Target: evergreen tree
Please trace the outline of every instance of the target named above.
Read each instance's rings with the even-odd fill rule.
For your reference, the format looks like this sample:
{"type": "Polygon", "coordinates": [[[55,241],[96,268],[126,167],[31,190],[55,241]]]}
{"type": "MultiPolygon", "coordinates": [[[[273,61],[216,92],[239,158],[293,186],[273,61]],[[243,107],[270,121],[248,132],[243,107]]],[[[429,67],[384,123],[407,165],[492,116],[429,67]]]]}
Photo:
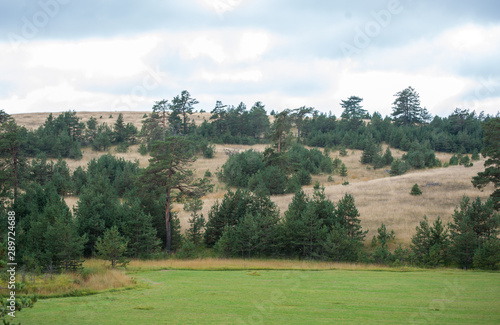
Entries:
{"type": "Polygon", "coordinates": [[[119,264],[125,266],[129,261],[125,257],[127,251],[127,247],[128,241],[122,236],[120,234],[117,227],[113,226],[105,231],[102,237],[99,237],[96,242],[96,251],[98,256],[102,258],[111,262],[112,269],[114,268],[119,264]]]}
{"type": "Polygon", "coordinates": [[[88,241],[86,234],[82,236],[78,236],[78,230],[77,225],[65,203],[64,208],[61,213],[55,214],[53,210],[49,212],[54,215],[54,223],[48,226],[45,235],[46,245],[48,254],[51,258],[51,263],[57,268],[61,268],[67,271],[74,271],[80,268],[83,262],[83,252],[85,243],[88,241]]]}
{"type": "Polygon", "coordinates": [[[410,192],[411,195],[416,196],[422,195],[422,192],[419,187],[418,184],[414,184],[410,192]]]}
{"type": "Polygon", "coordinates": [[[119,201],[115,191],[112,187],[108,179],[104,179],[99,177],[95,177],[90,179],[88,184],[82,188],[75,212],[80,235],[87,235],[88,241],[85,246],[85,255],[90,256],[94,255],[95,245],[98,237],[102,236],[105,230],[110,227],[118,225],[120,220],[118,220],[119,215],[118,211],[119,205],[119,201]]]}
{"type": "Polygon", "coordinates": [[[173,114],[177,114],[182,116],[182,131],[185,135],[189,133],[188,127],[189,119],[188,114],[193,114],[194,105],[200,103],[196,99],[192,98],[190,94],[187,90],[183,90],[180,95],[175,97],[172,101],[171,107],[173,114]]]}
{"type": "Polygon", "coordinates": [[[438,217],[436,221],[434,222],[432,228],[429,224],[426,216],[424,216],[424,220],[420,222],[419,226],[416,227],[416,233],[412,238],[410,247],[415,260],[419,265],[428,266],[436,266],[445,264],[447,260],[447,252],[449,243],[448,236],[448,230],[444,227],[440,218],[438,217]]]}
{"type": "Polygon", "coordinates": [[[114,125],[113,132],[113,142],[116,143],[120,143],[124,141],[125,141],[125,126],[124,122],[123,115],[124,114],[120,113],[114,125]]]}
{"type": "Polygon", "coordinates": [[[348,175],[347,167],[346,167],[344,163],[342,163],[340,167],[339,174],[339,175],[343,177],[347,177],[348,175]]]}
{"type": "Polygon", "coordinates": [[[297,128],[297,143],[301,143],[301,135],[302,123],[305,117],[310,114],[314,111],[314,108],[310,107],[306,107],[304,106],[293,110],[292,116],[293,116],[295,120],[295,124],[297,128]]]}
{"type": "Polygon", "coordinates": [[[422,108],[420,107],[420,103],[419,94],[411,87],[409,87],[399,92],[394,95],[396,98],[393,104],[393,111],[392,115],[394,119],[397,124],[410,125],[423,122],[422,115],[422,108]]]}
{"type": "Polygon", "coordinates": [[[360,215],[355,205],[355,201],[353,196],[349,194],[345,194],[345,195],[337,204],[335,212],[338,225],[342,227],[347,230],[347,234],[349,238],[353,239],[360,243],[362,243],[368,231],[363,231],[361,225],[360,215]]]}
{"type": "Polygon", "coordinates": [[[23,148],[26,137],[26,129],[17,125],[13,119],[5,116],[3,118],[4,122],[0,126],[0,191],[2,196],[9,196],[10,191],[12,190],[13,199],[16,200],[18,196],[18,192],[21,182],[22,174],[23,176],[22,170],[25,164],[25,160],[23,156],[23,148]]]}
{"type": "Polygon", "coordinates": [[[157,236],[157,231],[153,225],[153,220],[151,215],[146,213],[141,209],[139,199],[130,199],[123,204],[119,209],[119,214],[122,220],[120,224],[124,238],[128,241],[128,255],[137,258],[141,257],[143,258],[148,257],[159,250],[161,242],[157,236]]]}
{"type": "MultiPolygon", "coordinates": [[[[457,208],[452,216],[453,220],[449,225],[451,242],[450,250],[452,255],[459,267],[466,268],[472,268],[475,254],[482,255],[482,249],[487,241],[490,247],[495,247],[495,242],[499,240],[497,237],[500,229],[500,214],[495,212],[493,200],[489,199],[483,204],[479,198],[471,202],[469,198],[464,196],[460,203],[460,210],[457,208]]],[[[500,262],[498,259],[495,263],[500,262]]]]}
{"type": "Polygon", "coordinates": [[[198,197],[202,195],[212,187],[207,179],[194,180],[193,171],[185,167],[196,159],[194,150],[194,146],[188,139],[176,136],[166,138],[164,142],[158,142],[154,144],[151,154],[150,164],[143,172],[140,179],[145,188],[151,188],[154,190],[159,187],[165,189],[166,201],[165,208],[166,250],[171,253],[172,245],[171,216],[171,207],[173,199],[178,200],[188,197],[198,197]]]}
{"type": "Polygon", "coordinates": [[[282,151],[286,151],[291,136],[290,132],[291,126],[291,111],[287,109],[283,111],[276,115],[271,132],[271,139],[274,143],[274,145],[278,153],[281,153],[282,151]]]}
{"type": "Polygon", "coordinates": [[[203,201],[199,198],[195,198],[187,202],[184,207],[184,211],[191,211],[191,217],[188,221],[190,226],[186,231],[186,238],[190,241],[196,246],[200,246],[202,244],[203,240],[205,224],[205,220],[202,213],[200,216],[198,213],[203,207],[203,201]]]}
{"type": "Polygon", "coordinates": [[[496,211],[500,210],[500,117],[492,118],[483,123],[484,135],[484,147],[482,153],[483,157],[488,158],[485,162],[485,168],[484,172],[479,172],[477,176],[473,177],[472,184],[481,190],[485,188],[490,183],[494,183],[495,190],[490,196],[493,201],[496,211]]]}
{"type": "Polygon", "coordinates": [[[366,144],[361,157],[361,163],[364,164],[371,164],[376,162],[380,148],[376,145],[372,139],[369,139],[366,144]]]}

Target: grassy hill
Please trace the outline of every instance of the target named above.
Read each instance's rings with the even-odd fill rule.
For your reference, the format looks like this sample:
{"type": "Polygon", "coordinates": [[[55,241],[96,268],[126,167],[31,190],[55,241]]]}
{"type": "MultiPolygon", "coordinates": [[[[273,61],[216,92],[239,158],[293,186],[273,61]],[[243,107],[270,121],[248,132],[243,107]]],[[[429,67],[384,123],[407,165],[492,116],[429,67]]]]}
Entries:
{"type": "MultiPolygon", "coordinates": [[[[371,167],[360,163],[361,150],[348,150],[348,157],[340,157],[347,167],[349,175],[346,179],[350,185],[342,186],[344,179],[338,175],[332,175],[334,181],[328,181],[328,175],[313,176],[313,182],[318,181],[325,186],[325,195],[336,203],[346,192],[352,194],[356,201],[356,205],[361,215],[363,229],[369,229],[368,240],[372,237],[382,222],[389,228],[395,230],[398,241],[408,245],[415,228],[426,214],[431,222],[439,216],[447,222],[463,195],[486,199],[491,191],[488,187],[484,193],[472,187],[471,178],[484,168],[483,161],[476,161],[471,169],[461,166],[413,171],[401,176],[390,177],[386,169],[375,170],[371,167]],[[416,197],[409,195],[410,189],[417,182],[424,195],[416,197]]],[[[192,166],[198,177],[202,177],[207,169],[213,173],[224,164],[228,157],[223,149],[229,149],[241,151],[251,149],[262,152],[267,145],[246,146],[242,145],[216,145],[216,152],[213,159],[199,158],[192,166]]],[[[28,128],[36,128],[44,123],[49,113],[34,113],[30,114],[17,114],[13,115],[17,123],[28,128]]],[[[221,200],[227,190],[226,185],[218,182],[214,175],[212,181],[216,184],[214,192],[203,197],[204,204],[202,212],[205,216],[216,200],[221,200]]],[[[93,115],[101,123],[114,124],[120,112],[76,112],[84,123],[93,115]]],[[[149,156],[139,155],[137,145],[130,147],[126,153],[118,153],[111,147],[108,152],[128,160],[138,160],[141,167],[147,167],[149,156]]],[[[91,159],[96,158],[106,153],[95,151],[88,147],[83,149],[83,158],[79,160],[66,159],[71,171],[80,166],[86,166],[91,159]]],[[[139,129],[145,112],[123,112],[125,124],[131,122],[139,129]]],[[[293,198],[293,194],[273,196],[272,200],[277,204],[283,214],[293,198]]],[[[178,211],[183,229],[187,227],[188,213],[184,212],[181,206],[175,206],[174,211],[178,211]]],[[[192,117],[197,124],[210,117],[210,113],[195,113],[192,117]]],[[[447,162],[452,155],[438,152],[437,157],[443,162],[447,162]]],[[[66,202],[71,207],[77,204],[78,197],[67,197],[66,202]]],[[[392,155],[396,158],[401,157],[403,153],[395,149],[392,155]]],[[[305,188],[306,193],[312,194],[312,185],[305,188]]],[[[329,154],[333,159],[339,152],[333,152],[329,154]]]]}

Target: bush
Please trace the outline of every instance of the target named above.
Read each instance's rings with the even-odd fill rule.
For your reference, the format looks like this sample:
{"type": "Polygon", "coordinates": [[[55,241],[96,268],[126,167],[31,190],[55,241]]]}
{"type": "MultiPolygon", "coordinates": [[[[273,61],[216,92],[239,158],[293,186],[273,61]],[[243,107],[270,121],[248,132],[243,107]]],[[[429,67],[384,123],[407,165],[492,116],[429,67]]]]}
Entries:
{"type": "Polygon", "coordinates": [[[143,143],[141,143],[141,145],[139,147],[138,151],[142,156],[143,154],[143,156],[148,154],[148,150],[147,146],[143,143]]]}
{"type": "Polygon", "coordinates": [[[211,174],[210,170],[206,170],[205,174],[204,175],[205,178],[209,178],[212,177],[212,172],[211,174]]]}
{"type": "Polygon", "coordinates": [[[221,175],[221,179],[230,186],[243,187],[248,187],[250,178],[264,168],[263,154],[251,150],[240,153],[231,155],[224,165],[222,166],[221,175]]]}
{"type": "Polygon", "coordinates": [[[475,251],[473,259],[473,264],[475,268],[493,270],[500,268],[500,239],[492,237],[485,241],[482,246],[475,251]]]}
{"type": "Polygon", "coordinates": [[[403,175],[403,174],[407,172],[409,168],[408,164],[404,161],[399,159],[395,159],[391,165],[390,175],[393,176],[403,175]]]}
{"type": "Polygon", "coordinates": [[[116,152],[122,153],[126,153],[128,150],[128,144],[126,142],[123,142],[119,143],[115,150],[116,150],[116,152]]]}

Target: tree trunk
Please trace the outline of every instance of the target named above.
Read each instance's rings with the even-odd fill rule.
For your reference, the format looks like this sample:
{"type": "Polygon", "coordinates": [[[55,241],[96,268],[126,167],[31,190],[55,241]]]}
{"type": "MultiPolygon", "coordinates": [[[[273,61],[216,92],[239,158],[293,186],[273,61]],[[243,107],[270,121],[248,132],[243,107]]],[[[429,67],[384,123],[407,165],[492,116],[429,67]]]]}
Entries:
{"type": "Polygon", "coordinates": [[[167,188],[166,197],[166,209],[165,213],[166,229],[166,250],[169,254],[171,251],[171,230],[170,209],[170,204],[171,206],[170,197],[170,188],[167,188]]]}
{"type": "Polygon", "coordinates": [[[14,202],[16,202],[18,194],[18,165],[17,150],[15,147],[13,150],[13,158],[14,176],[14,202]]]}

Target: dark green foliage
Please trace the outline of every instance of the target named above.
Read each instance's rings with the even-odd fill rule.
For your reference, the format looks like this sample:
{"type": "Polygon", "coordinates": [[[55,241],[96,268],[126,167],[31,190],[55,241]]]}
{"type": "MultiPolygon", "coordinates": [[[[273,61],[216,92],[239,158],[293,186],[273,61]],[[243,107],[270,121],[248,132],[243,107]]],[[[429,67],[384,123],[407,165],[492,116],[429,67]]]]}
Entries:
{"type": "Polygon", "coordinates": [[[339,175],[343,177],[347,177],[348,175],[347,167],[346,167],[344,163],[342,163],[339,170],[339,175]]]}
{"type": "Polygon", "coordinates": [[[348,153],[345,146],[341,146],[339,149],[339,155],[343,157],[347,156],[348,154],[348,153]]]}
{"type": "Polygon", "coordinates": [[[392,176],[396,176],[404,174],[409,168],[408,164],[404,161],[399,159],[395,159],[391,165],[390,175],[392,176]]]}
{"type": "Polygon", "coordinates": [[[249,189],[255,192],[259,188],[265,188],[270,195],[284,194],[287,187],[288,180],[286,175],[280,167],[274,166],[268,166],[260,170],[249,179],[248,184],[249,189]]]}
{"type": "Polygon", "coordinates": [[[142,191],[154,193],[160,189],[164,191],[165,195],[165,210],[166,250],[169,254],[172,250],[172,220],[171,207],[173,201],[181,201],[187,198],[200,197],[213,188],[208,179],[195,179],[193,175],[193,171],[187,168],[189,164],[195,161],[195,146],[190,140],[184,137],[175,136],[173,137],[167,137],[164,142],[156,142],[152,148],[150,163],[148,167],[142,171],[140,178],[142,191]]]}
{"type": "Polygon", "coordinates": [[[376,162],[378,156],[381,149],[371,140],[368,140],[363,151],[361,158],[361,163],[364,164],[371,164],[376,162]]]}
{"type": "Polygon", "coordinates": [[[414,184],[410,192],[410,195],[417,196],[422,195],[422,192],[419,187],[418,184],[414,184]]]}
{"type": "Polygon", "coordinates": [[[96,247],[97,255],[101,258],[107,260],[111,262],[111,267],[114,268],[118,265],[121,266],[126,266],[130,261],[125,258],[126,253],[127,249],[127,245],[128,241],[123,237],[120,234],[117,227],[114,226],[104,232],[103,236],[98,238],[96,242],[96,247]]]}
{"type": "Polygon", "coordinates": [[[500,210],[500,117],[491,118],[483,124],[483,129],[485,130],[484,141],[484,148],[482,152],[483,157],[488,158],[485,162],[485,168],[484,172],[479,172],[477,176],[473,177],[472,184],[476,187],[482,190],[490,183],[493,183],[495,190],[490,196],[493,201],[496,211],[500,210]]]}
{"type": "MultiPolygon", "coordinates": [[[[117,158],[109,153],[96,159],[92,159],[88,164],[87,171],[87,176],[90,181],[97,178],[107,179],[111,185],[115,190],[114,192],[121,197],[133,189],[136,180],[140,172],[139,164],[138,161],[134,162],[129,161],[122,158],[117,158]]],[[[80,175],[84,173],[83,171],[79,171],[80,175]]]]}
{"type": "Polygon", "coordinates": [[[341,116],[344,119],[355,121],[360,121],[367,116],[367,111],[363,109],[360,104],[363,99],[356,96],[351,96],[346,100],[342,100],[340,104],[344,110],[341,116]]]}
{"type": "Polygon", "coordinates": [[[471,160],[475,161],[480,160],[479,152],[478,152],[477,148],[475,148],[472,153],[471,160]]]}
{"type": "Polygon", "coordinates": [[[201,146],[201,150],[204,158],[206,158],[210,159],[214,157],[215,149],[215,145],[211,144],[206,141],[204,141],[201,146]]]}
{"type": "Polygon", "coordinates": [[[425,108],[420,107],[420,103],[419,94],[412,87],[408,87],[394,95],[396,98],[393,104],[393,111],[392,115],[394,119],[397,124],[406,125],[410,125],[418,123],[422,123],[426,122],[430,119],[430,115],[425,108]]]}
{"type": "Polygon", "coordinates": [[[85,124],[76,116],[76,112],[64,112],[54,119],[52,114],[46,119],[45,123],[36,130],[28,132],[26,136],[26,154],[30,156],[35,156],[42,152],[46,153],[48,157],[56,158],[58,157],[80,159],[82,155],[81,150],[81,143],[85,138],[84,134],[85,124]]]}
{"type": "Polygon", "coordinates": [[[53,265],[57,269],[74,270],[80,266],[84,245],[87,240],[86,235],[80,236],[77,232],[77,226],[69,209],[62,198],[58,195],[56,189],[49,183],[45,188],[35,183],[22,195],[12,208],[17,214],[22,216],[17,225],[18,239],[17,260],[32,261],[31,267],[43,268],[49,265],[53,265]]]}
{"type": "Polygon", "coordinates": [[[392,253],[388,249],[388,242],[395,240],[395,234],[393,230],[389,232],[383,222],[379,228],[378,227],[378,232],[377,236],[373,238],[372,243],[376,248],[373,254],[373,259],[375,263],[386,264],[394,262],[394,257],[392,253]]]}
{"type": "Polygon", "coordinates": [[[145,213],[140,206],[140,203],[138,199],[131,199],[119,207],[118,212],[120,218],[119,227],[124,237],[128,243],[127,255],[137,258],[145,258],[149,257],[160,250],[161,241],[158,239],[157,232],[153,224],[153,217],[149,214],[145,213]]]}
{"type": "Polygon", "coordinates": [[[430,147],[429,143],[422,145],[417,142],[413,142],[407,154],[403,154],[403,160],[408,163],[409,166],[413,168],[420,169],[427,167],[433,168],[434,167],[440,167],[441,165],[440,161],[436,157],[434,151],[430,147]]]}
{"type": "Polygon", "coordinates": [[[85,246],[85,255],[90,256],[94,255],[95,245],[98,237],[102,236],[105,230],[110,227],[116,226],[120,223],[119,216],[119,200],[116,192],[107,178],[95,177],[81,189],[81,193],[75,211],[79,232],[82,235],[86,234],[89,240],[85,246]]]}
{"type": "Polygon", "coordinates": [[[477,254],[477,265],[483,265],[488,268],[500,261],[497,259],[500,255],[494,252],[492,256],[497,256],[488,262],[484,262],[485,252],[489,251],[497,247],[498,235],[500,227],[500,214],[495,212],[493,200],[489,199],[483,204],[479,198],[471,202],[469,198],[464,196],[460,204],[460,209],[457,208],[452,216],[453,220],[449,225],[451,243],[450,250],[454,260],[460,268],[469,268],[473,267],[475,255],[477,254]]]}
{"type": "Polygon", "coordinates": [[[190,226],[186,231],[186,238],[188,242],[192,243],[196,247],[200,246],[203,242],[205,224],[206,224],[205,220],[202,214],[200,215],[197,213],[202,209],[203,203],[202,199],[196,198],[185,203],[184,210],[191,212],[191,217],[188,221],[190,226]]]}
{"type": "Polygon", "coordinates": [[[12,198],[16,200],[18,195],[18,191],[22,183],[24,174],[23,167],[25,164],[25,154],[24,150],[26,145],[26,129],[17,125],[14,120],[4,115],[3,118],[4,122],[0,126],[0,199],[7,198],[12,198]]]}
{"type": "Polygon", "coordinates": [[[449,161],[449,165],[451,166],[458,165],[460,160],[460,156],[458,156],[454,154],[450,159],[449,161]]]}
{"type": "Polygon", "coordinates": [[[260,170],[264,168],[264,156],[260,153],[250,150],[237,154],[232,154],[222,167],[221,172],[221,179],[229,185],[239,187],[247,187],[250,177],[257,173],[260,170]]]}
{"type": "Polygon", "coordinates": [[[149,153],[147,146],[143,143],[141,143],[139,147],[138,152],[143,156],[144,156],[149,153]]]}
{"type": "Polygon", "coordinates": [[[97,151],[107,151],[107,149],[111,146],[112,132],[111,130],[106,123],[104,123],[98,126],[98,127],[96,136],[92,144],[92,148],[97,151]]]}
{"type": "Polygon", "coordinates": [[[419,265],[424,266],[431,266],[433,267],[441,265],[446,265],[448,257],[447,254],[449,243],[449,238],[448,231],[438,216],[432,227],[429,224],[426,216],[424,216],[424,220],[420,222],[420,225],[416,227],[416,232],[411,241],[411,249],[414,261],[419,265]]]}

